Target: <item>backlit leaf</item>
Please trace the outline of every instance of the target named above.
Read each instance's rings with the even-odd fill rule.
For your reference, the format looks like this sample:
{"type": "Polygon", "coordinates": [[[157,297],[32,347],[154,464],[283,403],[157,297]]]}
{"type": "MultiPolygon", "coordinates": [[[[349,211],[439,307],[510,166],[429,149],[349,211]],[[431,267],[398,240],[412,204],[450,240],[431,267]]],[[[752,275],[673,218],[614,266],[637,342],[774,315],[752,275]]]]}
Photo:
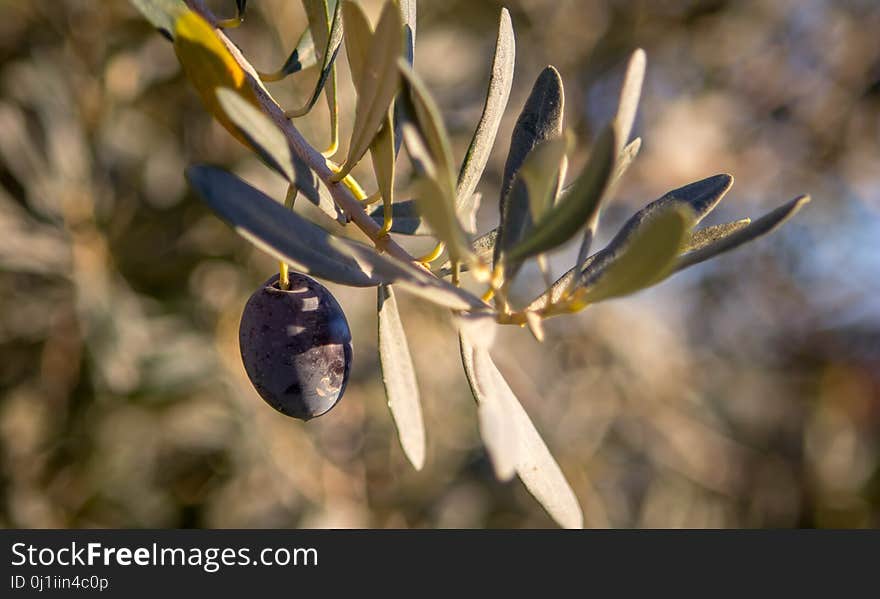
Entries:
{"type": "MultiPolygon", "coordinates": [[[[357,87],[357,100],[354,125],[346,161],[338,177],[343,177],[348,174],[366,152],[377,133],[385,117],[398,90],[398,61],[403,51],[403,26],[399,9],[392,1],[387,1],[384,7],[375,31],[372,36],[366,58],[360,73],[355,82],[357,87]]],[[[352,11],[362,11],[361,7],[350,0],[343,0],[347,15],[352,11]]]]}
{"type": "Polygon", "coordinates": [[[131,0],[132,4],[141,12],[148,21],[168,38],[173,39],[176,20],[180,15],[188,10],[187,5],[181,0],[131,0]]]}
{"type": "Polygon", "coordinates": [[[681,250],[682,254],[700,249],[709,245],[747,226],[751,223],[751,219],[746,218],[735,221],[707,227],[698,230],[692,231],[690,236],[685,245],[681,250]]]}
{"type": "MultiPolygon", "coordinates": [[[[287,111],[286,115],[290,118],[298,118],[310,112],[330,79],[331,86],[335,86],[335,60],[343,39],[343,25],[341,13],[341,6],[337,4],[330,20],[326,46],[319,52],[321,60],[321,68],[317,82],[309,98],[304,105],[297,109],[287,111]]],[[[310,22],[310,32],[314,43],[318,42],[315,39],[319,26],[310,22]]],[[[326,28],[326,18],[321,20],[326,28]]],[[[335,93],[331,87],[331,96],[335,93]]],[[[331,116],[333,111],[331,107],[331,116]]]]}
{"type": "Polygon", "coordinates": [[[487,348],[475,344],[463,333],[460,340],[463,365],[470,385],[479,406],[480,428],[483,438],[498,475],[509,475],[511,465],[529,491],[560,526],[567,528],[583,528],[583,516],[576,497],[558,465],[529,417],[492,360],[487,348]]]}

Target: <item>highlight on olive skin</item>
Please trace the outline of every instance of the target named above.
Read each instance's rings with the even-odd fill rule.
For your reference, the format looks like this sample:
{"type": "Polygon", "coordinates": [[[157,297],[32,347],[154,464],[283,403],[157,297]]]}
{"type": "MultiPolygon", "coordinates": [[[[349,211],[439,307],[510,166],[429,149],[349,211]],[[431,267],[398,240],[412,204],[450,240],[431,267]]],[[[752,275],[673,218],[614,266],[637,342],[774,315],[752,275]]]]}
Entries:
{"type": "Polygon", "coordinates": [[[245,369],[253,385],[263,400],[282,414],[303,420],[308,420],[325,414],[336,405],[344,393],[350,372],[352,355],[351,333],[344,313],[335,298],[323,285],[303,274],[290,272],[288,290],[281,289],[278,274],[272,277],[253,293],[244,308],[239,329],[240,350],[245,369]]]}

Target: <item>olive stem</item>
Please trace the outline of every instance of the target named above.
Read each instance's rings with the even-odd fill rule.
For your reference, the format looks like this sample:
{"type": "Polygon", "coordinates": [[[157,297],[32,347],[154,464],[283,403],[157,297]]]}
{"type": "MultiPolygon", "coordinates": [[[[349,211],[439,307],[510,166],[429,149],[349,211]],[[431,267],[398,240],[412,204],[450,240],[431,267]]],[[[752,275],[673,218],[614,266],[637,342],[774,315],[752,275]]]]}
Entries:
{"type": "MultiPolygon", "coordinates": [[[[322,181],[327,187],[335,202],[347,217],[383,252],[420,268],[429,270],[389,236],[382,236],[382,226],[375,222],[367,213],[362,202],[357,200],[349,188],[336,180],[336,176],[325,157],[316,149],[308,143],[299,131],[285,115],[284,110],[262,84],[258,73],[237,47],[222,30],[218,30],[217,35],[235,60],[247,75],[247,82],[251,87],[263,112],[278,126],[288,140],[291,149],[322,181]]],[[[187,5],[215,27],[219,24],[216,16],[208,9],[205,0],[186,0],[187,5]]]]}

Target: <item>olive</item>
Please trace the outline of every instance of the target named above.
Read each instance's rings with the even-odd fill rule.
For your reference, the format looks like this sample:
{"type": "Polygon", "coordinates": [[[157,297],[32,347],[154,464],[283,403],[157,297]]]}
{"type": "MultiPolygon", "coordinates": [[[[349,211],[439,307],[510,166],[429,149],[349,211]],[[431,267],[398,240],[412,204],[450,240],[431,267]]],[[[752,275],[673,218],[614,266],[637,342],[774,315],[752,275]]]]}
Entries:
{"type": "Polygon", "coordinates": [[[290,272],[289,287],[286,291],[280,287],[278,275],[273,276],[249,298],[242,315],[239,332],[239,344],[245,370],[258,393],[269,405],[285,415],[306,420],[325,414],[337,403],[344,393],[350,371],[352,356],[351,334],[345,315],[335,298],[324,286],[306,275],[290,272]]]}

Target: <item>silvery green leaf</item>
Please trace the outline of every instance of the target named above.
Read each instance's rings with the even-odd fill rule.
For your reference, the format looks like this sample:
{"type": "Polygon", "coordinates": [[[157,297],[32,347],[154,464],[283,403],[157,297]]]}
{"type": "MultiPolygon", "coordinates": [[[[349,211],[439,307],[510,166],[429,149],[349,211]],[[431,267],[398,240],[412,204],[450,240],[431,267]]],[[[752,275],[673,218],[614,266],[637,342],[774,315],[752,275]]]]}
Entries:
{"type": "Polygon", "coordinates": [[[512,277],[522,262],[506,259],[506,253],[517,245],[530,234],[535,222],[541,218],[552,206],[556,198],[568,140],[558,137],[541,142],[533,148],[516,174],[513,186],[508,195],[508,205],[504,219],[499,227],[500,234],[495,249],[495,255],[504,258],[505,270],[505,279],[512,277]]]}
{"type": "MultiPolygon", "coordinates": [[[[422,219],[415,200],[406,200],[406,201],[394,203],[392,207],[393,224],[390,232],[415,236],[421,236],[432,235],[431,230],[422,219]]],[[[384,206],[379,206],[370,213],[371,218],[378,224],[384,223],[384,206]]]]}
{"type": "Polygon", "coordinates": [[[212,210],[234,227],[237,232],[259,248],[301,271],[333,282],[356,287],[374,286],[387,281],[367,273],[354,259],[339,251],[331,243],[331,235],[316,225],[304,219],[230,173],[216,167],[204,166],[194,166],[187,169],[186,174],[189,183],[212,210]]]}
{"type": "Polygon", "coordinates": [[[503,379],[499,381],[497,371],[486,357],[489,353],[485,350],[477,350],[463,331],[459,337],[462,362],[469,385],[478,407],[478,419],[480,434],[497,478],[502,481],[510,480],[515,474],[518,461],[519,441],[517,437],[517,424],[505,408],[501,394],[510,391],[503,379]]]}
{"type": "Polygon", "coordinates": [[[392,209],[394,194],[395,166],[396,158],[393,134],[393,109],[389,109],[383,124],[370,146],[371,159],[378,186],[383,202],[384,210],[392,209]]]}
{"type": "MultiPolygon", "coordinates": [[[[670,205],[686,206],[694,212],[695,224],[699,223],[721,200],[732,185],[733,179],[729,174],[720,174],[687,185],[669,192],[634,215],[624,226],[624,230],[631,229],[644,219],[646,215],[660,208],[670,205]]],[[[567,272],[561,277],[543,294],[534,300],[529,306],[529,310],[537,310],[546,306],[549,301],[556,302],[576,284],[581,272],[585,271],[598,255],[596,254],[567,272]]]]}
{"type": "Polygon", "coordinates": [[[472,197],[487,164],[508,101],[513,79],[515,59],[515,40],[509,11],[503,8],[501,12],[499,27],[487,94],[482,113],[459,172],[457,188],[457,202],[459,206],[472,197]]]}
{"type": "MultiPolygon", "coordinates": [[[[303,5],[306,13],[315,47],[319,49],[321,58],[325,56],[324,52],[331,51],[331,42],[330,38],[333,20],[337,7],[337,0],[302,0],[303,5]]],[[[332,142],[335,147],[338,124],[338,94],[335,61],[330,63],[330,70],[324,85],[326,100],[330,117],[330,127],[334,141],[332,142]]]]}
{"type": "Polygon", "coordinates": [[[311,29],[307,28],[300,37],[295,48],[287,58],[278,72],[270,76],[268,79],[273,80],[279,80],[287,76],[304,70],[316,66],[318,58],[313,39],[311,29]]]}
{"type": "Polygon", "coordinates": [[[698,249],[692,251],[681,256],[675,266],[676,271],[689,267],[734,249],[741,245],[754,240],[773,231],[796,213],[804,205],[810,201],[810,196],[802,195],[751,223],[698,249]]]}
{"type": "Polygon", "coordinates": [[[451,258],[459,262],[469,262],[472,258],[468,236],[461,223],[455,204],[455,183],[451,168],[452,160],[448,137],[439,110],[424,84],[406,63],[401,59],[399,66],[405,82],[405,91],[398,100],[404,108],[405,120],[403,127],[404,138],[409,155],[420,178],[417,183],[416,199],[420,213],[438,239],[444,242],[451,258]]]}
{"type": "Polygon", "coordinates": [[[663,204],[654,210],[644,213],[642,218],[625,227],[607,246],[594,257],[582,275],[585,303],[593,303],[612,298],[628,295],[658,283],[672,273],[678,256],[695,222],[694,212],[688,207],[676,204],[663,204]]]}
{"type": "MultiPolygon", "coordinates": [[[[403,26],[399,10],[393,1],[388,0],[384,7],[375,31],[372,35],[367,54],[356,80],[357,101],[355,113],[355,120],[347,158],[338,177],[344,177],[350,172],[366,152],[377,133],[385,117],[398,90],[398,61],[403,51],[403,26]]],[[[346,14],[362,10],[360,6],[349,0],[343,0],[346,14]]]]}
{"type": "Polygon", "coordinates": [[[421,470],[424,464],[425,454],[425,432],[415,371],[392,286],[378,286],[378,342],[382,377],[389,408],[398,431],[399,440],[406,456],[416,470],[421,470]]]}
{"type": "Polygon", "coordinates": [[[186,4],[181,0],[131,0],[132,4],[142,13],[144,17],[166,37],[172,39],[177,17],[183,12],[189,10],[186,4]]]}
{"type": "Polygon", "coordinates": [[[368,19],[360,5],[350,2],[344,2],[342,7],[343,21],[345,25],[345,47],[353,84],[356,90],[359,88],[364,66],[373,40],[373,33],[368,19]]]}
{"type": "MultiPolygon", "coordinates": [[[[335,74],[335,60],[343,38],[343,26],[341,12],[341,5],[337,4],[330,22],[326,45],[321,52],[321,68],[318,79],[311,95],[305,104],[298,109],[290,110],[285,113],[288,118],[296,118],[301,117],[308,113],[314,106],[331,76],[335,74]]],[[[314,44],[316,27],[310,23],[311,36],[314,44]]],[[[331,85],[336,85],[334,80],[331,85]]],[[[331,115],[333,111],[331,107],[331,115]]]]}
{"type": "Polygon", "coordinates": [[[615,121],[618,137],[618,153],[622,150],[624,145],[628,142],[635,119],[645,74],[646,62],[645,52],[641,49],[637,49],[632,55],[628,64],[621,91],[615,121]]]}
{"type": "Polygon", "coordinates": [[[267,165],[297,187],[305,197],[328,216],[342,225],[345,221],[344,215],[329,195],[319,193],[314,174],[291,150],[286,136],[268,117],[233,90],[219,87],[216,93],[218,102],[228,117],[254,150],[267,165]]]}
{"type": "Polygon", "coordinates": [[[614,127],[608,126],[600,135],[595,144],[587,165],[566,194],[534,226],[527,237],[506,253],[506,259],[515,262],[522,261],[529,257],[551,250],[569,240],[590,222],[610,181],[615,157],[616,137],[614,127]]]}
{"type": "Polygon", "coordinates": [[[747,226],[751,223],[751,219],[747,218],[735,221],[707,227],[692,232],[681,252],[683,254],[697,250],[707,246],[747,226]]]}
{"type": "MultiPolygon", "coordinates": [[[[476,239],[472,244],[472,250],[474,254],[480,262],[487,263],[491,260],[498,235],[498,228],[495,228],[476,239]]],[[[438,276],[444,277],[452,274],[451,262],[448,260],[441,265],[438,276]]],[[[470,269],[464,263],[461,267],[461,272],[465,272],[470,269]]]]}
{"type": "Polygon", "coordinates": [[[525,410],[492,360],[487,348],[475,345],[466,335],[460,335],[460,344],[464,369],[478,405],[481,433],[499,478],[510,473],[511,465],[529,491],[555,521],[564,528],[583,528],[583,516],[576,497],[558,465],[525,410]]]}

